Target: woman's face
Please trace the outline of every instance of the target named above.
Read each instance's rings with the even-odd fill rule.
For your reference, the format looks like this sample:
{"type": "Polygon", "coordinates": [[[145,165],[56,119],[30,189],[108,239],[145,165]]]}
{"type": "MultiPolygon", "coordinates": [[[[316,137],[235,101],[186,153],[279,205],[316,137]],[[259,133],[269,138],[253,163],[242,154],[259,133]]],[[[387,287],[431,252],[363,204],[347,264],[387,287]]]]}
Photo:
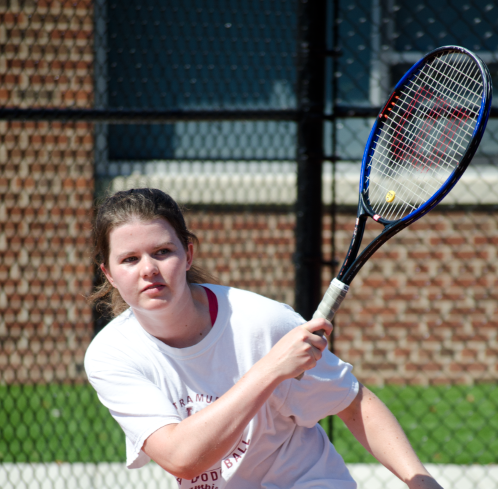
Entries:
{"type": "Polygon", "coordinates": [[[188,289],[188,285],[186,281],[186,272],[191,267],[193,256],[193,245],[189,243],[187,251],[183,246],[174,229],[169,222],[163,219],[156,219],[148,222],[134,220],[113,229],[109,236],[110,253],[107,269],[102,263],[101,268],[112,285],[117,288],[121,296],[134,310],[147,311],[156,311],[173,304],[181,299],[188,289]]]}

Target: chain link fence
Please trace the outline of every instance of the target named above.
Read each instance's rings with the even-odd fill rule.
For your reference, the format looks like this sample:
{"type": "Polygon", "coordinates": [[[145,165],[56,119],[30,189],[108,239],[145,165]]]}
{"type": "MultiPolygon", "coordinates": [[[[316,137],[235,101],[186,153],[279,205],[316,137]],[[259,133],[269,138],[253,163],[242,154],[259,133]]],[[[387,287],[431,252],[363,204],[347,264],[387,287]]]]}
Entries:
{"type": "MultiPolygon", "coordinates": [[[[91,218],[95,201],[108,192],[142,185],[164,189],[186,207],[188,224],[201,239],[200,262],[225,284],[248,289],[295,306],[296,242],[296,222],[301,210],[296,189],[302,97],[296,88],[302,81],[300,30],[303,23],[297,3],[275,0],[229,2],[225,0],[114,1],[0,0],[0,487],[11,489],[176,487],[176,482],[152,463],[137,472],[125,469],[123,433],[89,387],[82,367],[84,353],[94,334],[106,323],[85,303],[95,281],[89,251],[91,218]]],[[[388,243],[361,271],[335,320],[334,352],[352,364],[357,378],[375,391],[397,416],[419,456],[446,489],[498,488],[498,362],[497,264],[498,224],[498,125],[492,117],[477,155],[458,186],[435,211],[388,243]]],[[[486,61],[494,78],[498,72],[498,9],[490,2],[467,1],[352,0],[327,2],[324,60],[325,66],[322,195],[325,210],[322,223],[323,288],[333,275],[333,260],[341,260],[348,247],[356,210],[359,163],[373,119],[391,88],[403,72],[431,48],[454,43],[472,49],[486,61]]],[[[322,421],[362,489],[404,487],[357,444],[338,418],[322,421]]]]}

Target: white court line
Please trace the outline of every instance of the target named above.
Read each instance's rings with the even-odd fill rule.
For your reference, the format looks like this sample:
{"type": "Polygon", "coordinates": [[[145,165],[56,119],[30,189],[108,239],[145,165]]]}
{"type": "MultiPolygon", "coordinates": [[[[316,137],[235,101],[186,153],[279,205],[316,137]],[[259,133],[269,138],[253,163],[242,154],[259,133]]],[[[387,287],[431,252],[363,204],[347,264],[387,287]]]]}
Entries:
{"type": "MultiPolygon", "coordinates": [[[[35,464],[21,463],[2,463],[0,467],[0,488],[5,489],[151,489],[174,489],[178,487],[173,476],[169,475],[158,466],[152,463],[141,469],[128,471],[122,463],[101,463],[97,464],[87,463],[39,463],[35,464]]],[[[445,489],[498,489],[498,465],[480,465],[426,464],[427,468],[445,489]]],[[[406,485],[400,481],[383,466],[376,464],[347,464],[358,485],[358,489],[406,489],[406,485]]]]}

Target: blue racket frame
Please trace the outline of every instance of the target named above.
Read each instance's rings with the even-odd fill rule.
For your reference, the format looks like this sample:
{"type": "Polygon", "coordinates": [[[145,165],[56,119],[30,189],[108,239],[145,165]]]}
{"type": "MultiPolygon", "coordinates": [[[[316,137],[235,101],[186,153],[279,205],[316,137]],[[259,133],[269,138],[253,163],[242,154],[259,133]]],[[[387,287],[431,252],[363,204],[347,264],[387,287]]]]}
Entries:
{"type": "Polygon", "coordinates": [[[337,277],[343,283],[349,285],[363,265],[382,244],[406,227],[426,214],[436,206],[450,191],[458,181],[470,163],[479,145],[485,130],[491,108],[492,92],[491,76],[487,67],[481,59],[469,50],[459,46],[443,46],[432,51],[412,66],[396,85],[388,100],[377,117],[367,141],[362,161],[359,190],[359,200],[356,224],[351,243],[345,260],[337,277]],[[484,86],[484,91],[478,116],[471,141],[459,164],[438,191],[417,209],[400,219],[393,221],[387,220],[377,215],[370,205],[368,197],[368,179],[370,171],[370,159],[376,144],[376,139],[383,125],[381,117],[393,98],[429,60],[445,52],[459,52],[469,56],[473,59],[480,70],[484,86]],[[366,223],[368,217],[375,218],[375,221],[384,225],[384,230],[369,244],[365,248],[357,258],[366,223]]]}

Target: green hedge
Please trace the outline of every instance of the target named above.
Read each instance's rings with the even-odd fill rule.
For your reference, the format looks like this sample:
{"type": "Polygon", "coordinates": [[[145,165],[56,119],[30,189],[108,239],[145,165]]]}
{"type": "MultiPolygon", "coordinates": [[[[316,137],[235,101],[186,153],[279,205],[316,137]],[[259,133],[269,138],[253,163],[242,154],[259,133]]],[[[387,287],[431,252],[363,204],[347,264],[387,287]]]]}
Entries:
{"type": "MultiPolygon", "coordinates": [[[[0,462],[50,462],[55,461],[78,462],[125,461],[124,435],[107,410],[99,402],[93,389],[87,385],[76,385],[0,386],[0,462]]],[[[486,384],[472,387],[464,386],[410,387],[390,386],[372,389],[392,410],[402,425],[419,456],[424,462],[466,464],[481,464],[498,463],[498,386],[486,384]]],[[[352,436],[339,419],[335,417],[321,421],[327,432],[332,432],[334,444],[348,463],[366,463],[375,461],[352,436]]]]}
{"type": "Polygon", "coordinates": [[[125,461],[124,436],[120,428],[110,415],[107,409],[100,404],[94,391],[89,385],[52,385],[20,386],[0,386],[0,397],[2,401],[0,408],[0,425],[3,433],[0,439],[0,462],[80,462],[125,461]]]}
{"type": "MultiPolygon", "coordinates": [[[[487,384],[472,386],[433,386],[429,387],[407,386],[387,386],[383,388],[370,388],[379,396],[395,415],[405,431],[411,443],[421,460],[426,463],[481,464],[498,463],[498,415],[498,386],[487,384]]],[[[332,421],[328,419],[322,421],[322,425],[329,434],[332,424],[332,438],[337,449],[348,463],[372,463],[376,460],[357,442],[339,418],[334,417],[332,421]]]]}

